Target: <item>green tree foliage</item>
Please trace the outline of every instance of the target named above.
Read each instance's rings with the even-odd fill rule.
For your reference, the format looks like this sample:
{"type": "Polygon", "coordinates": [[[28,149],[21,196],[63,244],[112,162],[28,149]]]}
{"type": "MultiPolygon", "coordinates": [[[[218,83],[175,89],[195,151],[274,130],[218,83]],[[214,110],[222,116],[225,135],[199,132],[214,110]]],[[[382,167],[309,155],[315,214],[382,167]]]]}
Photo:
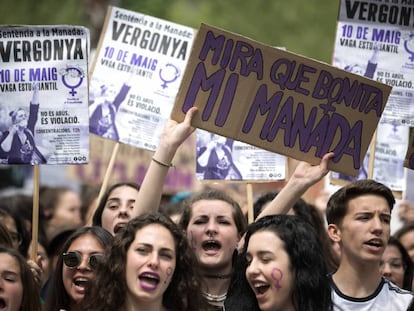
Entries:
{"type": "MultiPolygon", "coordinates": [[[[97,18],[102,25],[103,16],[97,16],[94,21],[91,15],[103,15],[107,4],[110,4],[175,22],[195,28],[199,27],[200,23],[204,23],[225,29],[251,38],[255,40],[269,45],[284,47],[290,51],[325,62],[330,62],[333,47],[339,1],[325,0],[304,1],[300,0],[257,0],[253,1],[231,0],[114,0],[110,1],[100,0],[68,0],[64,1],[50,0],[18,0],[14,1],[6,0],[0,0],[2,9],[0,13],[2,24],[71,24],[82,25],[92,28],[98,33],[96,22],[97,18]],[[102,6],[101,10],[97,10],[94,6],[102,6]]],[[[92,36],[92,46],[96,45],[98,36],[92,36]]]]}

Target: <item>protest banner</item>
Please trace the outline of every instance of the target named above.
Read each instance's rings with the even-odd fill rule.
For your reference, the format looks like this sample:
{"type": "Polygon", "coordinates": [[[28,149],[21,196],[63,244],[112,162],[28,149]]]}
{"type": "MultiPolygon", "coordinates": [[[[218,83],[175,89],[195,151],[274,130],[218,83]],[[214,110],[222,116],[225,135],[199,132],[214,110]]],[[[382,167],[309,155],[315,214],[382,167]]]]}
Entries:
{"type": "Polygon", "coordinates": [[[340,0],[337,29],[333,59],[333,65],[384,83],[393,87],[383,114],[381,122],[414,126],[414,107],[412,103],[414,99],[414,87],[413,83],[414,73],[414,38],[412,34],[414,21],[413,4],[402,1],[380,2],[374,0],[358,1],[352,1],[340,0]]]}
{"type": "Polygon", "coordinates": [[[199,129],[196,132],[196,175],[198,180],[223,180],[257,182],[265,181],[269,182],[277,180],[284,180],[286,176],[286,157],[254,146],[199,129]]]}
{"type": "MultiPolygon", "coordinates": [[[[117,142],[152,151],[156,149],[162,131],[169,117],[182,76],[182,72],[189,57],[195,33],[194,29],[140,13],[111,6],[108,6],[106,17],[96,53],[91,67],[90,100],[89,106],[90,132],[97,135],[117,142]]],[[[119,146],[115,146],[102,185],[99,195],[100,199],[104,193],[116,159],[119,146]]]]}
{"type": "Polygon", "coordinates": [[[332,151],[336,154],[329,165],[329,169],[356,176],[391,90],[389,86],[305,57],[265,45],[245,37],[210,26],[202,24],[198,32],[184,75],[171,116],[175,121],[182,121],[186,112],[194,105],[200,110],[193,120],[193,125],[199,128],[297,159],[317,164],[325,153],[332,151]]]}
{"type": "Polygon", "coordinates": [[[37,259],[39,216],[39,164],[74,164],[87,163],[89,158],[89,129],[87,100],[88,96],[88,80],[87,76],[89,45],[89,30],[79,26],[20,26],[0,26],[0,143],[0,164],[33,164],[32,246],[30,257],[33,261],[37,259]]]}
{"type": "Polygon", "coordinates": [[[89,42],[89,32],[87,28],[76,26],[0,26],[0,114],[0,163],[7,164],[74,164],[87,163],[89,156],[88,84],[87,72],[88,64],[89,42]]]}
{"type": "MultiPolygon", "coordinates": [[[[371,153],[373,164],[370,171],[367,165],[362,166],[358,176],[354,178],[350,176],[332,173],[331,178],[332,183],[342,184],[344,180],[349,182],[358,179],[373,178],[387,185],[394,191],[402,191],[401,185],[405,184],[402,164],[405,153],[401,144],[408,142],[406,134],[399,135],[407,130],[400,127],[412,126],[414,122],[414,93],[413,89],[414,67],[414,58],[410,47],[413,43],[412,31],[413,27],[412,4],[400,2],[379,3],[373,0],[363,1],[348,1],[340,0],[339,5],[339,10],[332,65],[353,72],[386,84],[393,87],[389,97],[380,121],[381,132],[372,143],[373,148],[371,153]],[[384,155],[381,151],[387,143],[383,139],[388,136],[399,136],[398,147],[392,144],[391,149],[398,151],[395,155],[391,155],[393,162],[398,162],[402,165],[397,169],[394,165],[385,176],[384,155]],[[390,133],[385,133],[383,129],[389,129],[390,133]]],[[[368,163],[369,159],[365,158],[363,163],[368,163]]],[[[390,152],[389,147],[384,148],[390,152]]]]}
{"type": "Polygon", "coordinates": [[[91,69],[90,96],[89,112],[90,116],[90,132],[105,138],[148,150],[154,151],[156,147],[165,124],[168,119],[182,78],[182,73],[189,57],[195,33],[194,29],[147,15],[115,7],[109,6],[98,46],[91,69]]]}

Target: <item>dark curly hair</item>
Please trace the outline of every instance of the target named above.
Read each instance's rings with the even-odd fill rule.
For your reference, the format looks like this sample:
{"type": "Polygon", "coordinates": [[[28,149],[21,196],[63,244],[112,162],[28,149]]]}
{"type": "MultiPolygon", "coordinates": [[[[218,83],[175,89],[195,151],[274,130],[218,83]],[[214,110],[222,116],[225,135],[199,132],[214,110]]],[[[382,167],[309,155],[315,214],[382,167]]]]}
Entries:
{"type": "Polygon", "coordinates": [[[109,252],[102,265],[98,268],[95,281],[91,283],[88,289],[88,301],[85,301],[82,310],[104,311],[121,310],[125,306],[126,294],[127,290],[125,265],[128,250],[135,239],[136,232],[149,225],[154,224],[158,224],[166,228],[174,238],[176,250],[176,267],[170,283],[163,296],[163,305],[169,310],[174,311],[197,310],[203,310],[204,303],[201,292],[200,282],[200,276],[198,275],[195,258],[184,234],[174,222],[166,216],[158,212],[141,215],[129,221],[125,228],[121,229],[115,237],[114,242],[109,252]]]}
{"type": "Polygon", "coordinates": [[[290,260],[291,270],[294,276],[294,281],[292,299],[295,310],[318,311],[327,311],[332,310],[333,306],[331,298],[331,290],[329,281],[327,277],[327,268],[321,247],[316,232],[312,226],[304,220],[297,216],[287,215],[274,215],[264,217],[249,225],[245,238],[245,242],[243,252],[244,257],[252,235],[260,231],[271,231],[283,241],[285,250],[289,256],[290,260]]]}

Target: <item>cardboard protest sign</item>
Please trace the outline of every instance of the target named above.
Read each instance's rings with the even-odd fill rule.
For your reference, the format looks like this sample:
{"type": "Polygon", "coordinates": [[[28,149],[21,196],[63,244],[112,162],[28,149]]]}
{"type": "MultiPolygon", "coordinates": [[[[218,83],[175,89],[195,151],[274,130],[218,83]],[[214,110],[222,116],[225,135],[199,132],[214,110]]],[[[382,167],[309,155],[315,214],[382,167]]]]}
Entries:
{"type": "Polygon", "coordinates": [[[195,33],[194,29],[147,15],[115,7],[109,6],[108,11],[98,47],[91,70],[90,104],[89,108],[90,118],[90,132],[102,137],[152,151],[156,149],[160,136],[165,124],[168,119],[182,78],[182,74],[189,57],[195,33]]]}
{"type": "Polygon", "coordinates": [[[286,157],[245,143],[199,129],[196,133],[196,175],[198,180],[220,180],[243,181],[267,181],[284,180],[286,176],[286,157]]]}
{"type": "Polygon", "coordinates": [[[330,169],[352,175],[357,173],[377,124],[385,106],[391,87],[308,58],[262,44],[248,38],[213,27],[202,24],[197,35],[171,117],[178,121],[183,120],[186,111],[193,106],[198,107],[199,112],[194,119],[194,126],[268,150],[315,164],[319,163],[321,157],[327,152],[332,151],[336,154],[330,164],[330,169]]]}
{"type": "Polygon", "coordinates": [[[89,38],[89,29],[78,26],[0,26],[0,158],[0,163],[9,164],[66,164],[87,163],[89,158],[88,84],[87,72],[88,68],[89,38]]]}

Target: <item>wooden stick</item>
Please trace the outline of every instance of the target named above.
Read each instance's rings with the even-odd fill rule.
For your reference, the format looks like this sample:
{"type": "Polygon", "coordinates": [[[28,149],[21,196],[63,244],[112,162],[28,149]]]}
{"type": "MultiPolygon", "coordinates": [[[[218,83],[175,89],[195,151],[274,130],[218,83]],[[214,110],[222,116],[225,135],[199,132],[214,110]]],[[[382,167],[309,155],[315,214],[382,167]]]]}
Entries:
{"type": "Polygon", "coordinates": [[[248,220],[248,222],[249,224],[253,222],[254,220],[253,201],[253,187],[251,183],[247,183],[246,185],[247,201],[248,220]]]}
{"type": "MultiPolygon", "coordinates": [[[[116,142],[113,149],[110,160],[107,167],[102,184],[100,190],[98,197],[97,204],[95,205],[95,209],[98,207],[101,201],[103,196],[107,189],[110,177],[112,173],[113,168],[119,149],[120,143],[116,142]]],[[[92,218],[94,214],[94,210],[91,214],[90,212],[90,216],[86,221],[86,226],[91,226],[92,224],[92,218]]]]}
{"type": "Polygon", "coordinates": [[[374,164],[375,160],[376,144],[377,130],[375,130],[374,134],[371,141],[370,150],[369,161],[368,170],[368,174],[367,178],[370,179],[374,178],[373,177],[374,164]]]}
{"type": "Polygon", "coordinates": [[[39,166],[34,164],[33,169],[33,199],[32,222],[32,245],[30,258],[34,261],[36,261],[37,257],[38,249],[38,241],[39,219],[39,166]]]}

